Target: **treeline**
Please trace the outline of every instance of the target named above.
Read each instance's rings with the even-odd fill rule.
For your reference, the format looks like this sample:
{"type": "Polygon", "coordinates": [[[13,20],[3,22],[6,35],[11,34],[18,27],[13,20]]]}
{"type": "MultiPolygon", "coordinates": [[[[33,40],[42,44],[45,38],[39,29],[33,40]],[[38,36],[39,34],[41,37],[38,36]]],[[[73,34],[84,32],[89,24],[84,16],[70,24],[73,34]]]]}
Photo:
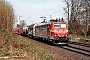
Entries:
{"type": "Polygon", "coordinates": [[[2,30],[12,31],[13,25],[14,16],[14,12],[13,7],[9,4],[11,3],[9,3],[4,0],[0,0],[0,30],[4,29],[2,30]]]}
{"type": "Polygon", "coordinates": [[[65,9],[64,7],[65,12],[68,17],[67,17],[69,25],[69,33],[72,34],[76,34],[78,36],[79,35],[83,35],[87,36],[90,32],[90,1],[88,0],[64,0],[64,1],[66,5],[65,9]]]}

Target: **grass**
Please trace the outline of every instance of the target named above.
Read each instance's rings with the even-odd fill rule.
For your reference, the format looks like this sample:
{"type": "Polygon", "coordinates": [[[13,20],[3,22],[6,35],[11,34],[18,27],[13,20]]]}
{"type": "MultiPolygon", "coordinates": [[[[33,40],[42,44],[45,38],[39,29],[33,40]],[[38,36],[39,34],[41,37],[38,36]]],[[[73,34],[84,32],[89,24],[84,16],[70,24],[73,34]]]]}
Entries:
{"type": "Polygon", "coordinates": [[[51,54],[39,46],[36,45],[30,42],[30,39],[27,39],[18,35],[9,34],[7,31],[3,30],[1,31],[0,32],[0,57],[11,56],[17,56],[24,57],[24,60],[67,60],[64,58],[60,58],[56,56],[53,54],[51,54]]]}
{"type": "Polygon", "coordinates": [[[23,39],[23,38],[19,36],[19,37],[16,35],[12,36],[7,34],[7,33],[4,32],[4,33],[5,34],[1,33],[0,34],[2,37],[0,37],[1,38],[2,38],[0,41],[2,41],[2,44],[0,46],[3,48],[0,48],[0,57],[9,56],[20,56],[25,57],[25,60],[30,60],[28,59],[35,60],[52,60],[52,56],[51,56],[43,49],[38,47],[31,43],[30,42],[29,40],[25,39],[23,39]],[[6,37],[6,38],[5,39],[5,37],[6,37]]]}
{"type": "Polygon", "coordinates": [[[9,51],[6,49],[2,49],[4,50],[0,50],[0,57],[6,56],[10,55],[9,51]]]}
{"type": "Polygon", "coordinates": [[[15,41],[15,47],[20,49],[17,50],[20,50],[24,51],[24,53],[20,53],[22,52],[20,51],[16,54],[20,55],[24,55],[26,57],[24,58],[28,60],[29,58],[33,58],[33,60],[51,60],[52,58],[53,57],[49,55],[46,51],[41,48],[38,47],[26,40],[24,40],[20,41],[20,45],[19,44],[18,45],[19,41],[15,40],[14,43],[15,41]]]}
{"type": "Polygon", "coordinates": [[[70,41],[83,43],[87,43],[90,44],[90,36],[78,36],[78,37],[74,35],[69,35],[70,41]]]}

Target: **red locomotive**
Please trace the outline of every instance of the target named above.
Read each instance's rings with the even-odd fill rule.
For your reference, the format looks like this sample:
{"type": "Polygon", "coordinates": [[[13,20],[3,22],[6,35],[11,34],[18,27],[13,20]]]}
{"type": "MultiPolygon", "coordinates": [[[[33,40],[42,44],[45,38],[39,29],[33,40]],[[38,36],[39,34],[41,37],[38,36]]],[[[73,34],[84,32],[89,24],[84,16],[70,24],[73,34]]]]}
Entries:
{"type": "Polygon", "coordinates": [[[23,34],[23,30],[24,26],[21,26],[13,30],[14,35],[15,34],[19,34],[19,35],[23,34]]]}
{"type": "Polygon", "coordinates": [[[66,22],[61,22],[53,20],[50,20],[50,22],[39,23],[31,25],[29,25],[28,30],[28,36],[30,36],[31,38],[31,36],[35,38],[42,38],[44,40],[48,40],[50,43],[50,41],[54,43],[55,44],[66,44],[68,41],[68,23],[66,22]]]}

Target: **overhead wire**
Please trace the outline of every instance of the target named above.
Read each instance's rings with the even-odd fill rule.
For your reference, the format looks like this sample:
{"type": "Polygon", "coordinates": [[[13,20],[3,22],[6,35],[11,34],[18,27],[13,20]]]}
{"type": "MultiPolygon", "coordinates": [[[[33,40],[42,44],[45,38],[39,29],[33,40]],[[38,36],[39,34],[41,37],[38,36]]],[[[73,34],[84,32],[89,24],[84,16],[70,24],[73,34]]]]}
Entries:
{"type": "MultiPolygon", "coordinates": [[[[49,11],[56,8],[56,7],[61,6],[59,5],[57,6],[56,6],[47,10],[43,12],[37,13],[39,14],[48,12],[49,11]]],[[[58,11],[45,15],[44,16],[49,16],[56,13],[60,12],[62,10],[58,10],[58,11]]],[[[32,16],[29,16],[29,18],[34,17],[36,15],[38,15],[36,14],[32,16]]],[[[33,20],[37,19],[38,21],[39,17],[38,17],[33,20]]],[[[40,15],[42,16],[44,15],[40,15]]],[[[27,17],[26,19],[28,19],[27,17]]]]}
{"type": "MultiPolygon", "coordinates": [[[[38,13],[38,14],[43,13],[45,13],[55,8],[56,7],[58,7],[56,6],[43,12],[38,13]]],[[[29,17],[33,17],[34,15],[33,16],[29,16],[29,17]]],[[[57,5],[59,6],[61,5],[57,5]]],[[[35,15],[37,15],[36,13],[35,15]]]]}

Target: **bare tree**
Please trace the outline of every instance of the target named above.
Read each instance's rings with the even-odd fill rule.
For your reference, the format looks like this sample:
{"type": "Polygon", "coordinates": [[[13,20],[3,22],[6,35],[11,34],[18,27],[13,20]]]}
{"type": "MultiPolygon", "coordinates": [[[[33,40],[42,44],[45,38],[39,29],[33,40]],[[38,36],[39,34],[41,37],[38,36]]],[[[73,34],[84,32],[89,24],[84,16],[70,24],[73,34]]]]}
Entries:
{"type": "Polygon", "coordinates": [[[8,51],[9,49],[11,53],[10,54],[12,53],[12,49],[13,43],[12,34],[13,24],[14,16],[14,12],[12,6],[9,4],[11,3],[9,3],[4,0],[0,0],[0,47],[3,47],[2,49],[2,51],[4,47],[5,50],[7,47],[8,51]]]}
{"type": "Polygon", "coordinates": [[[79,29],[81,29],[81,31],[80,30],[78,30],[79,33],[82,32],[86,35],[87,32],[88,32],[88,24],[90,24],[90,5],[89,5],[90,2],[88,0],[65,0],[67,6],[66,6],[66,9],[64,9],[66,13],[67,12],[68,16],[69,29],[70,29],[70,32],[75,33],[76,32],[77,33],[75,28],[77,25],[80,25],[81,27],[78,26],[79,27],[79,29]],[[78,24],[75,24],[75,22],[77,22],[78,24]],[[76,21],[78,19],[78,21],[76,21]],[[66,9],[68,9],[66,10],[66,9]],[[69,17],[70,17],[70,18],[69,17]]]}
{"type": "Polygon", "coordinates": [[[68,21],[69,23],[70,15],[70,2],[71,4],[70,0],[66,0],[64,1],[66,5],[67,6],[63,8],[65,12],[68,17],[68,21]]]}
{"type": "Polygon", "coordinates": [[[0,0],[0,30],[3,29],[8,30],[6,31],[11,31],[13,27],[14,14],[14,12],[12,6],[9,4],[11,3],[9,3],[4,0],[0,0]]]}

